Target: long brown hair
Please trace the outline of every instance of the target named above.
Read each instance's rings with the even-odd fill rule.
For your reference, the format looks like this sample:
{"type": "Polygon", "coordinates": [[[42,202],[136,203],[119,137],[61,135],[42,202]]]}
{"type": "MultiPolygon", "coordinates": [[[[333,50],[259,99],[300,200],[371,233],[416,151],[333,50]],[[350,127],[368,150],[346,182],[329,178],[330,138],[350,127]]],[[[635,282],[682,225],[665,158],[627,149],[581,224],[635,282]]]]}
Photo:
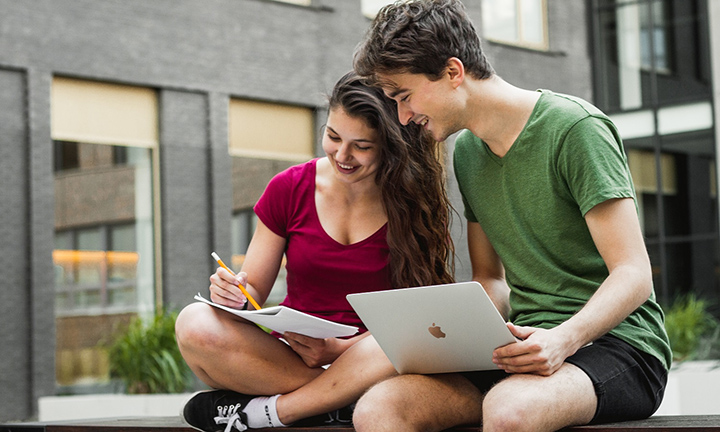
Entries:
{"type": "Polygon", "coordinates": [[[444,155],[440,145],[418,125],[412,123],[403,127],[399,122],[395,102],[385,96],[381,89],[369,85],[367,81],[350,71],[338,81],[329,99],[329,109],[341,108],[350,116],[364,120],[368,126],[377,131],[380,145],[380,164],[376,178],[388,218],[387,241],[390,251],[389,268],[393,287],[400,288],[454,282],[454,246],[450,235],[451,207],[445,188],[445,173],[440,160],[444,155]]]}

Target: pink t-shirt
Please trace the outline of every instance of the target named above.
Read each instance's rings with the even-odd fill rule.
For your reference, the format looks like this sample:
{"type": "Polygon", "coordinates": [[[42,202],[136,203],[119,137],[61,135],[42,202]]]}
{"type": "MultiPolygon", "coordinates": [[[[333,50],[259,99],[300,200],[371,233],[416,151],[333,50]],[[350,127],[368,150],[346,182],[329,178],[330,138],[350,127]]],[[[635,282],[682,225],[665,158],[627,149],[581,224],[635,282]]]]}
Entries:
{"type": "Polygon", "coordinates": [[[368,238],[350,245],[340,244],[328,235],[321,225],[315,204],[315,183],[317,158],[306,163],[294,166],[276,175],[269,183],[254,209],[260,220],[272,231],[287,240],[286,251],[287,295],[281,304],[295,309],[339,323],[357,326],[366,331],[361,321],[345,298],[346,294],[391,289],[388,269],[389,249],[386,240],[386,224],[368,238]]]}

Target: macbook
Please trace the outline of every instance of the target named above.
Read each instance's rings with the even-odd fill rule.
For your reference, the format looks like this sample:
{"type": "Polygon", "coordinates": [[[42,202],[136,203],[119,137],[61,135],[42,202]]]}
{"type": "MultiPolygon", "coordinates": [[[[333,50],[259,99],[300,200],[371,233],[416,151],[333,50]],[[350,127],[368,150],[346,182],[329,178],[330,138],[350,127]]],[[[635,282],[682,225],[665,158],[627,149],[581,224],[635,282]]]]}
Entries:
{"type": "Polygon", "coordinates": [[[492,361],[492,353],[496,348],[517,341],[480,283],[472,281],[459,283],[353,294],[346,296],[350,303],[399,373],[413,373],[428,374],[480,370],[498,370],[492,361]]]}

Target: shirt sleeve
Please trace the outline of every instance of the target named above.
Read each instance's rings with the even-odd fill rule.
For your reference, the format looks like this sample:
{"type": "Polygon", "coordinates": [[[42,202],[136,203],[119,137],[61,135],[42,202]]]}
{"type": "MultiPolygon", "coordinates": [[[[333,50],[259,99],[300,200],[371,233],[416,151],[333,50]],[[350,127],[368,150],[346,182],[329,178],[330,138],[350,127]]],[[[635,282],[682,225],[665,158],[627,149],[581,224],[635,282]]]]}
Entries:
{"type": "Polygon", "coordinates": [[[569,131],[562,146],[558,159],[558,169],[565,179],[567,186],[578,205],[583,216],[595,206],[607,200],[617,198],[635,198],[634,190],[626,158],[619,135],[612,124],[605,120],[591,116],[579,121],[569,131]]]}

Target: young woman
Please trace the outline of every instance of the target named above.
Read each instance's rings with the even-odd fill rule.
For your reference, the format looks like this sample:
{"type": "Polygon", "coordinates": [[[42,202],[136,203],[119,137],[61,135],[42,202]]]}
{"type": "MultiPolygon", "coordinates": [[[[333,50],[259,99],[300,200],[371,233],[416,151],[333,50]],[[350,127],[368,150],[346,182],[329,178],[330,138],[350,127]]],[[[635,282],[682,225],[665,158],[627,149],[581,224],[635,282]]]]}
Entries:
{"type": "Polygon", "coordinates": [[[210,278],[211,300],[234,308],[246,307],[246,299],[237,286],[241,283],[260,304],[267,299],[285,254],[287,274],[287,296],[282,304],[332,321],[361,327],[361,334],[350,338],[315,339],[290,332],[282,335],[282,340],[241,319],[201,303],[191,304],[181,312],[176,325],[178,344],[187,363],[203,382],[218,390],[198,393],[187,404],[182,415],[188,423],[199,430],[238,429],[280,426],[349,406],[370,386],[396,373],[344,297],[351,293],[453,282],[453,247],[449,234],[450,206],[446,195],[439,145],[417,125],[403,126],[398,123],[395,104],[382,93],[351,72],[340,78],[329,99],[329,114],[321,142],[326,156],[290,168],[273,178],[254,209],[259,220],[241,271],[236,278],[220,267],[210,278]]]}

